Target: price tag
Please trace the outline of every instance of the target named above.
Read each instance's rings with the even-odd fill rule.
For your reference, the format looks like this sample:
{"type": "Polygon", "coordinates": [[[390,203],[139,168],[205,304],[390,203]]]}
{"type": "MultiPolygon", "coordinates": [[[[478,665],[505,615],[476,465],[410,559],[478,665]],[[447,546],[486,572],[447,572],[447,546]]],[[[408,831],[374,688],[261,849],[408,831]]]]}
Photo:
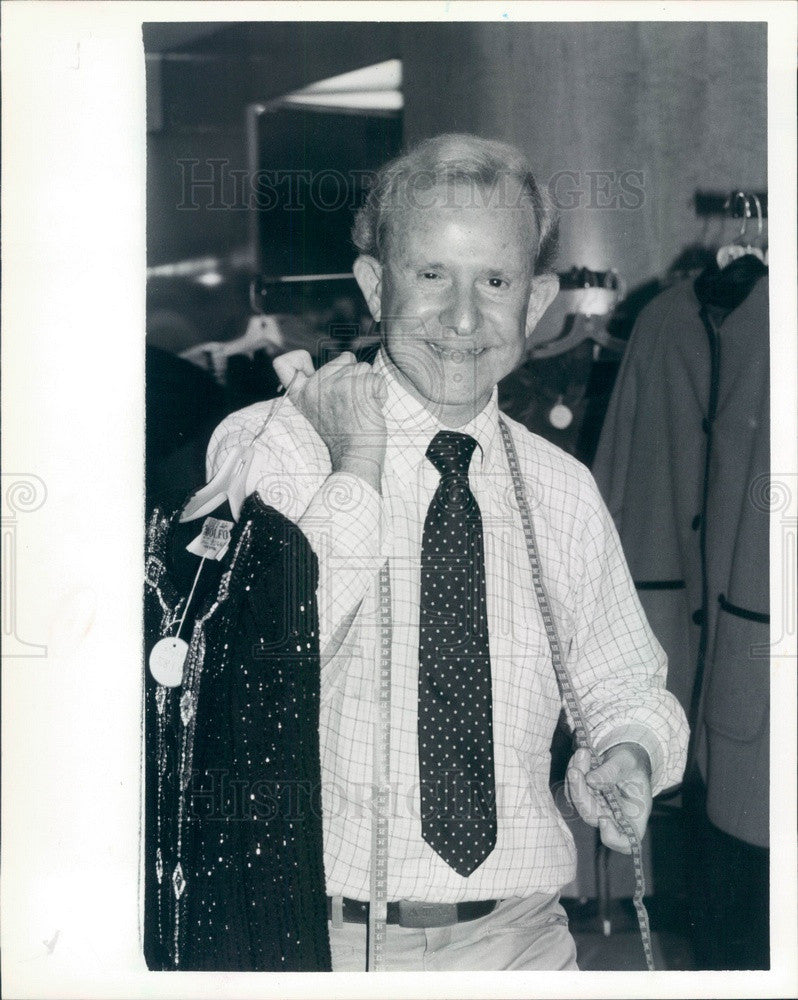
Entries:
{"type": "Polygon", "coordinates": [[[186,546],[188,551],[203,558],[219,560],[223,557],[229,546],[233,522],[212,517],[206,517],[201,533],[186,546]]]}
{"type": "Polygon", "coordinates": [[[549,421],[553,427],[559,430],[563,430],[570,426],[573,420],[573,412],[567,405],[561,402],[554,405],[549,413],[549,421]]]}
{"type": "Polygon", "coordinates": [[[150,671],[155,680],[163,686],[173,688],[181,685],[183,676],[183,669],[188,650],[188,644],[183,640],[177,637],[166,637],[157,642],[150,653],[149,662],[150,671]]]}

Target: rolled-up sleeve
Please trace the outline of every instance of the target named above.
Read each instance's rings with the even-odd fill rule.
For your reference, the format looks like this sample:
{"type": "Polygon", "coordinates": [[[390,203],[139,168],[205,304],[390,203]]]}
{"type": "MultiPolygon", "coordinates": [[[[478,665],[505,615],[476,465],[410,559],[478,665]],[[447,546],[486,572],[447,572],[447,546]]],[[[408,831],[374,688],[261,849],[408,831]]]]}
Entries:
{"type": "Polygon", "coordinates": [[[627,566],[613,521],[591,481],[587,516],[579,543],[579,556],[582,572],[577,584],[575,624],[566,661],[596,750],[600,753],[621,742],[634,742],[646,749],[652,766],[652,789],[655,794],[680,782],[683,776],[688,738],[687,720],[677,699],[666,690],[667,658],[647,622],[627,566]]]}
{"type": "Polygon", "coordinates": [[[328,452],[307,422],[288,402],[263,436],[255,438],[273,403],[269,402],[232,414],[216,428],[207,451],[207,475],[210,480],[234,448],[244,446],[252,455],[247,474],[245,494],[257,491],[262,500],[299,526],[316,554],[320,570],[317,593],[323,690],[332,681],[325,668],[342,643],[384,559],[385,535],[382,498],[379,493],[357,476],[349,473],[331,473],[328,452]]]}

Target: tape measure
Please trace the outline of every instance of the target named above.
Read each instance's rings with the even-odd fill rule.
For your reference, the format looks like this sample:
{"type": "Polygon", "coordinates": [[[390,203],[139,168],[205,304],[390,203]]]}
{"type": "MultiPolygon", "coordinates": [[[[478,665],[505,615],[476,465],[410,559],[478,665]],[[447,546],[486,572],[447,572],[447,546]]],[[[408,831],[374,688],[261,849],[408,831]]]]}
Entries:
{"type": "MultiPolygon", "coordinates": [[[[543,580],[534,529],[515,448],[508,426],[500,419],[500,427],[511,474],[515,496],[521,517],[533,580],[533,584],[543,620],[552,656],[553,665],[562,696],[571,714],[577,746],[587,748],[595,765],[600,764],[600,759],[591,743],[580,703],[564,663],[558,634],[543,580]]],[[[644,904],[645,884],[640,842],[632,825],[625,815],[614,791],[609,789],[602,792],[615,822],[629,843],[634,872],[635,886],[633,901],[637,915],[648,971],[655,971],[652,942],[647,911],[644,904]]]]}
{"type": "MultiPolygon", "coordinates": [[[[373,752],[372,852],[367,963],[367,971],[384,971],[387,907],[387,880],[390,786],[390,723],[392,615],[389,565],[387,561],[380,570],[378,583],[379,645],[375,706],[373,752]]],[[[587,748],[595,765],[601,762],[591,742],[583,711],[564,663],[558,634],[543,580],[535,533],[516,451],[508,426],[500,419],[500,427],[526,543],[535,592],[546,632],[558,685],[571,716],[577,746],[587,748]]],[[[645,883],[640,842],[633,827],[625,815],[614,791],[610,789],[602,792],[615,822],[629,843],[635,883],[633,902],[636,912],[648,971],[655,971],[650,926],[644,902],[645,883]]]]}
{"type": "Polygon", "coordinates": [[[370,899],[368,933],[367,971],[383,971],[387,928],[387,879],[390,789],[390,728],[392,620],[390,574],[387,560],[380,569],[378,584],[379,628],[379,662],[376,680],[377,688],[375,704],[373,755],[373,782],[370,899]]]}

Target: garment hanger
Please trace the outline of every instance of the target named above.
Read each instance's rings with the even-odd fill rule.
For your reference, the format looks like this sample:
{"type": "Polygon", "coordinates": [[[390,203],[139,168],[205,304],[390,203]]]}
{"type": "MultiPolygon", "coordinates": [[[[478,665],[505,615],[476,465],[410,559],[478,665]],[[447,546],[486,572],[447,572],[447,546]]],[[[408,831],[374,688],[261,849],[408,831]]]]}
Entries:
{"type": "MultiPolygon", "coordinates": [[[[725,207],[731,210],[732,216],[736,213],[739,201],[743,202],[742,220],[743,220],[740,232],[736,241],[719,248],[716,258],[719,269],[723,270],[732,262],[749,254],[758,258],[761,262],[765,264],[765,255],[761,248],[745,241],[747,232],[748,220],[752,217],[750,199],[743,191],[737,191],[734,196],[729,198],[725,207]]],[[[762,210],[761,203],[758,197],[754,194],[758,213],[758,235],[761,236],[762,230],[762,210]]]]}
{"type": "MultiPolygon", "coordinates": [[[[761,243],[763,231],[763,211],[760,199],[757,194],[751,194],[755,204],[757,213],[757,238],[761,243]]],[[[768,267],[768,249],[760,247],[761,255],[761,261],[768,267]]]]}
{"type": "Polygon", "coordinates": [[[221,342],[207,342],[184,351],[179,356],[183,359],[209,370],[220,384],[225,384],[228,359],[232,356],[243,355],[252,359],[256,351],[265,350],[272,356],[283,346],[283,337],[278,323],[273,316],[261,314],[250,317],[245,333],[234,340],[221,342]]]}
{"type": "Polygon", "coordinates": [[[623,355],[627,341],[612,336],[607,329],[607,320],[612,310],[604,299],[598,302],[598,296],[607,291],[615,291],[617,300],[623,296],[621,281],[616,271],[595,272],[575,267],[559,276],[561,291],[584,290],[585,294],[577,310],[568,314],[563,329],[555,338],[533,345],[528,352],[528,360],[540,360],[557,356],[569,352],[588,340],[614,354],[623,355]]]}
{"type": "Polygon", "coordinates": [[[571,322],[566,324],[566,331],[555,338],[541,344],[534,345],[528,353],[530,360],[539,360],[554,357],[572,350],[591,339],[595,344],[617,355],[623,354],[627,341],[611,336],[606,327],[606,315],[595,315],[584,313],[571,314],[571,322]]]}
{"type": "Polygon", "coordinates": [[[233,519],[237,521],[247,493],[247,478],[255,454],[254,445],[281,409],[297,378],[305,367],[304,362],[305,356],[312,369],[312,363],[308,352],[300,350],[289,354],[303,356],[301,363],[298,357],[294,362],[296,368],[285,390],[285,394],[276,401],[259,429],[248,444],[239,444],[231,450],[220,468],[208,483],[193,494],[185,505],[179,519],[182,524],[208,515],[227,500],[233,519]]]}

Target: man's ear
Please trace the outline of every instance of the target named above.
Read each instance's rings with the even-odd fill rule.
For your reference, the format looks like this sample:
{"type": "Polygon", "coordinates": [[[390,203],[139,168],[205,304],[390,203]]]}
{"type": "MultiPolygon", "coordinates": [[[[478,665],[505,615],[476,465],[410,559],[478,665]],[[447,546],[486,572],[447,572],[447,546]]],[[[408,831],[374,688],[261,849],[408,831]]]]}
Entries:
{"type": "Polygon", "coordinates": [[[367,255],[359,255],[353,265],[354,276],[363,294],[374,321],[379,323],[381,316],[381,292],[382,266],[374,257],[367,255]]]}
{"type": "Polygon", "coordinates": [[[527,313],[526,328],[525,335],[528,340],[545,312],[556,296],[559,290],[559,276],[550,272],[535,276],[532,280],[532,286],[527,313]]]}

